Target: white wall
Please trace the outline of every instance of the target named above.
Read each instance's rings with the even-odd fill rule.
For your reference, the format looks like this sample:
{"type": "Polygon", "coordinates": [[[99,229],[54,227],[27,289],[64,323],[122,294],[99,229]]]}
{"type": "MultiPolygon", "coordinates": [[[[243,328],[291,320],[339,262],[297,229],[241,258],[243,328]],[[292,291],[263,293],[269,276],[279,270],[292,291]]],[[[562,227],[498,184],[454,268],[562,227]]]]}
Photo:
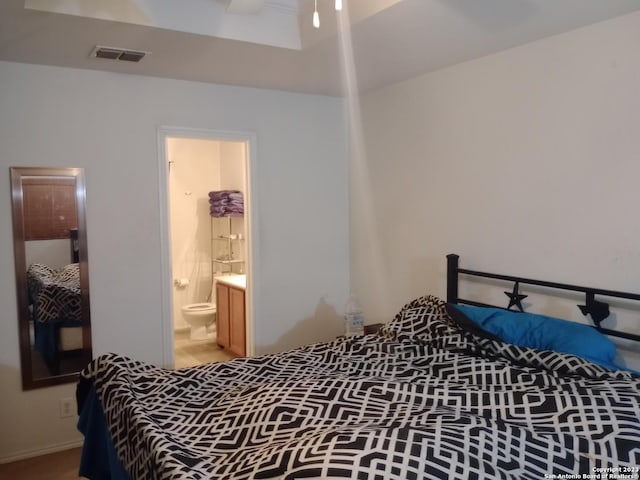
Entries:
{"type": "MultiPolygon", "coordinates": [[[[248,265],[247,260],[248,257],[247,252],[246,231],[245,224],[249,216],[250,198],[247,191],[246,180],[246,170],[247,150],[245,142],[223,141],[219,142],[221,162],[220,163],[220,188],[223,190],[237,190],[242,191],[245,211],[245,215],[241,217],[231,217],[231,230],[234,235],[240,235],[245,238],[245,241],[236,241],[232,242],[232,247],[234,258],[246,260],[244,264],[234,264],[230,266],[233,273],[246,273],[248,265]]],[[[218,264],[216,270],[225,271],[230,271],[227,266],[222,266],[218,264]]],[[[224,246],[224,253],[228,253],[228,246],[220,245],[226,242],[218,242],[218,249],[224,246]]],[[[226,219],[214,219],[214,226],[221,223],[226,221],[226,219]]],[[[220,233],[224,233],[228,231],[228,227],[220,233]]],[[[215,290],[212,292],[215,297],[215,290]]]]}
{"type": "Polygon", "coordinates": [[[220,176],[223,183],[221,188],[226,189],[238,190],[245,193],[246,187],[245,183],[246,173],[245,164],[246,148],[244,142],[224,141],[219,142],[221,162],[220,165],[220,176]]]}
{"type": "MultiPolygon", "coordinates": [[[[255,133],[257,141],[255,181],[257,249],[254,300],[255,341],[257,353],[292,347],[310,340],[328,339],[342,331],[338,313],[346,299],[348,287],[348,210],[346,144],[342,101],[334,98],[222,86],[109,73],[0,62],[0,224],[10,226],[9,166],[72,166],[85,168],[87,188],[87,218],[94,355],[113,351],[158,364],[162,363],[161,304],[162,279],[160,251],[158,128],[164,126],[255,133]]],[[[0,460],[80,440],[73,419],[58,419],[58,398],[73,396],[74,384],[22,393],[20,384],[17,322],[11,228],[0,229],[0,384],[0,460]]]]}
{"type": "MultiPolygon", "coordinates": [[[[426,75],[369,93],[362,100],[365,154],[357,155],[352,180],[352,282],[364,305],[367,322],[386,321],[408,300],[426,293],[445,295],[445,254],[452,252],[460,254],[463,267],[633,292],[640,291],[640,223],[637,218],[640,147],[640,13],[635,13],[426,75]]],[[[640,329],[637,313],[635,328],[640,329]]]]}
{"type": "Polygon", "coordinates": [[[27,267],[33,263],[40,263],[48,266],[52,268],[60,268],[71,263],[70,239],[51,239],[49,240],[33,240],[25,241],[25,258],[27,267]]]}

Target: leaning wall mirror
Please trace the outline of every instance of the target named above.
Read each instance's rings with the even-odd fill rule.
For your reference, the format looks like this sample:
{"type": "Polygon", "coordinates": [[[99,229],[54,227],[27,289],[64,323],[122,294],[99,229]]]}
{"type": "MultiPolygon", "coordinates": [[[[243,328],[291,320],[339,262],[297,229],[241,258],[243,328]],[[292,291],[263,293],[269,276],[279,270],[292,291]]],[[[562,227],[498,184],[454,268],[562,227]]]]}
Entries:
{"type": "Polygon", "coordinates": [[[85,214],[85,186],[83,170],[78,168],[44,168],[10,167],[15,265],[22,383],[24,390],[77,381],[78,372],[91,360],[91,343],[87,241],[85,214]]]}

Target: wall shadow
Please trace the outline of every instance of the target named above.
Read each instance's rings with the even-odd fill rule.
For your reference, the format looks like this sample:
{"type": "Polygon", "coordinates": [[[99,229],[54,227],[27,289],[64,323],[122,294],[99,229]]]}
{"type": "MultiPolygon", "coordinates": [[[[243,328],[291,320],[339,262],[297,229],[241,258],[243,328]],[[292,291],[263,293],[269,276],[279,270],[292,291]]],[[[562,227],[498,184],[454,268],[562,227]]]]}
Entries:
{"type": "Polygon", "coordinates": [[[275,343],[268,345],[256,345],[255,354],[258,355],[281,352],[305,345],[315,343],[331,341],[344,333],[344,325],[342,317],[333,306],[326,301],[324,296],[318,302],[312,316],[303,319],[299,322],[291,329],[279,338],[275,343]]]}

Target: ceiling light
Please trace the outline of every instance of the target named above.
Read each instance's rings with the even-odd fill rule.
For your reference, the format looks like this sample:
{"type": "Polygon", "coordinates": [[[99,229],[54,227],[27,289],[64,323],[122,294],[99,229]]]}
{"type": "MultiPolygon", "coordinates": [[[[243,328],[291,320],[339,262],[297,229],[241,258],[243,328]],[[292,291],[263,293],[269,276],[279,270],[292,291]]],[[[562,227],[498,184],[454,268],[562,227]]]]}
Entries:
{"type": "Polygon", "coordinates": [[[313,21],[313,25],[315,28],[319,28],[320,26],[319,14],[317,8],[317,0],[315,0],[314,5],[313,21]]]}
{"type": "MultiPolygon", "coordinates": [[[[317,29],[320,27],[320,22],[317,4],[317,0],[314,0],[314,9],[312,21],[314,27],[317,29]]],[[[335,0],[335,10],[338,11],[342,11],[343,7],[343,1],[341,0],[335,0]]]]}

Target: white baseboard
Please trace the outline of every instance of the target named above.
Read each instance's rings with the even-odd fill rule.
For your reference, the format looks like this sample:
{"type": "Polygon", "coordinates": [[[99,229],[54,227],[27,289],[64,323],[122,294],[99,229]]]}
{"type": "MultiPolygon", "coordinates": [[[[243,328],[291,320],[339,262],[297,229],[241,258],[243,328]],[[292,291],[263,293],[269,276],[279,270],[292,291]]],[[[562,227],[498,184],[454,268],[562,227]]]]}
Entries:
{"type": "Polygon", "coordinates": [[[74,441],[61,443],[38,449],[32,450],[26,450],[2,457],[0,457],[0,464],[8,463],[49,454],[80,447],[83,445],[83,439],[74,441]]]}

